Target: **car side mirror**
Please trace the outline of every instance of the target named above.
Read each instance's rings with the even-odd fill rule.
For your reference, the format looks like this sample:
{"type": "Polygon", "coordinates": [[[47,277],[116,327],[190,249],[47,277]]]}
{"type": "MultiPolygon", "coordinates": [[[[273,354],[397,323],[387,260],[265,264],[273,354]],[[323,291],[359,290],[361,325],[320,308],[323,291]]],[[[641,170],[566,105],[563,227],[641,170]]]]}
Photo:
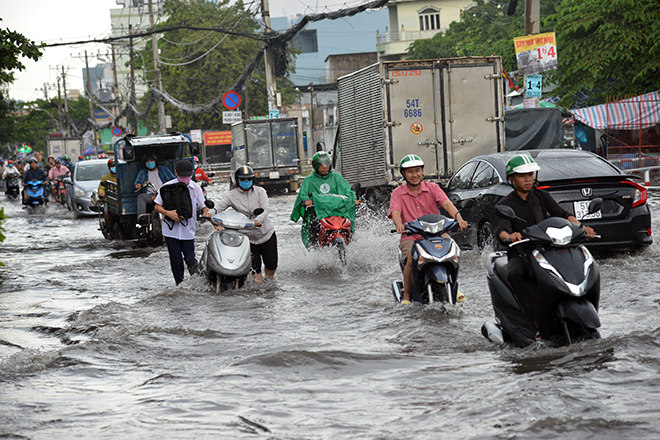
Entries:
{"type": "Polygon", "coordinates": [[[594,198],[590,203],[588,209],[588,214],[592,214],[602,209],[603,203],[603,199],[601,198],[594,198]]]}
{"type": "Polygon", "coordinates": [[[190,154],[193,156],[195,156],[200,154],[200,144],[197,142],[191,142],[189,145],[190,154]]]}

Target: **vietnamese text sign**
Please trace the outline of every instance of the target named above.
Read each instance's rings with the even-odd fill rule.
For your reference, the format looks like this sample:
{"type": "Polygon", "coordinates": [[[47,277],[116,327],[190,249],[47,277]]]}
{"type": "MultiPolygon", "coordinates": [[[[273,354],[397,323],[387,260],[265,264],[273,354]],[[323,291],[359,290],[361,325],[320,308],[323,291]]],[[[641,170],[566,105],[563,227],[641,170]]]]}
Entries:
{"type": "Polygon", "coordinates": [[[542,75],[526,75],[526,88],[525,92],[527,98],[542,98],[542,75]]]}
{"type": "Polygon", "coordinates": [[[217,131],[213,132],[204,132],[204,144],[208,146],[209,145],[226,145],[231,144],[231,131],[217,131]]]}
{"type": "Polygon", "coordinates": [[[242,116],[241,111],[224,111],[222,112],[223,124],[231,124],[242,121],[242,116]]]}
{"type": "Polygon", "coordinates": [[[518,67],[520,73],[529,75],[538,73],[549,70],[557,69],[558,66],[555,33],[546,33],[514,38],[514,42],[518,67]]]}
{"type": "Polygon", "coordinates": [[[202,137],[201,130],[199,129],[192,129],[194,130],[190,130],[190,135],[192,142],[202,142],[202,137]]]}

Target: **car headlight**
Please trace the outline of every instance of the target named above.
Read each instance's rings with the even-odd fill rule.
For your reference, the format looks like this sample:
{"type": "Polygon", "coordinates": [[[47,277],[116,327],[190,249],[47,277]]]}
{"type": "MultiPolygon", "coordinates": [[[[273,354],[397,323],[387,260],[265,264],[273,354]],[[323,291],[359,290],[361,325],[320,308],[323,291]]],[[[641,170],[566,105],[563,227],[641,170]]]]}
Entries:
{"type": "Polygon", "coordinates": [[[74,196],[79,197],[83,197],[87,196],[87,194],[84,190],[79,187],[74,187],[74,196]]]}

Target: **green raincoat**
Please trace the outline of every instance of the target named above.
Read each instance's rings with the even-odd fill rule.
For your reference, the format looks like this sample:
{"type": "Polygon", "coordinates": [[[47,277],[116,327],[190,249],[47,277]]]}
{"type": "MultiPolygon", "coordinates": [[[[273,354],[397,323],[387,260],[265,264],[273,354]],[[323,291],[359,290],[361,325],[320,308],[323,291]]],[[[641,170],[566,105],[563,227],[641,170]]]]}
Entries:
{"type": "Polygon", "coordinates": [[[351,221],[351,233],[355,230],[355,194],[346,180],[337,172],[331,171],[325,176],[321,176],[314,172],[305,178],[299,191],[290,219],[295,222],[300,218],[304,218],[301,230],[301,237],[305,246],[309,247],[310,222],[309,215],[303,204],[305,200],[310,200],[309,193],[312,193],[313,208],[314,208],[318,219],[334,216],[344,217],[351,221]]]}

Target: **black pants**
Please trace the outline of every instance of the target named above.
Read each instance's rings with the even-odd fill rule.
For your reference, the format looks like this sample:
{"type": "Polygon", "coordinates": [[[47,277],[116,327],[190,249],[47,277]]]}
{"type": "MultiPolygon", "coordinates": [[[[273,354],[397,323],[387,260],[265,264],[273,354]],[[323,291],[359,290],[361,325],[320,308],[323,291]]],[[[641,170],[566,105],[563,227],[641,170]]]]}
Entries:
{"type": "Polygon", "coordinates": [[[261,244],[251,244],[252,264],[252,274],[261,274],[262,262],[266,270],[273,271],[277,269],[278,263],[277,240],[276,234],[274,231],[272,236],[265,242],[261,244]]]}
{"type": "Polygon", "coordinates": [[[184,277],[184,260],[191,275],[197,273],[198,269],[198,264],[195,257],[194,240],[180,240],[169,237],[164,237],[167,245],[169,254],[171,269],[177,285],[183,281],[184,277]]]}

